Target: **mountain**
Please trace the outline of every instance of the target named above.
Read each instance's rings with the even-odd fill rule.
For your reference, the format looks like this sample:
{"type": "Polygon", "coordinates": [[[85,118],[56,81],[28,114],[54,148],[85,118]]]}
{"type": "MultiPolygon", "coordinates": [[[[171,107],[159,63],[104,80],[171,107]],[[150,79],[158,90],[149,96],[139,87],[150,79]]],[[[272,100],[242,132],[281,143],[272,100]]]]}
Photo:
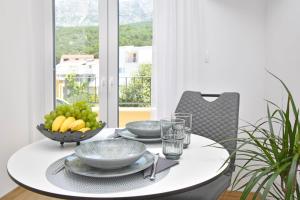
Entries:
{"type": "MultiPolygon", "coordinates": [[[[55,18],[56,26],[68,26],[66,27],[75,26],[98,26],[99,16],[98,0],[55,0],[55,18]]],[[[151,21],[152,19],[153,4],[153,0],[119,0],[119,20],[120,24],[128,24],[146,21],[151,21]]]]}
{"type": "Polygon", "coordinates": [[[153,1],[154,0],[120,0],[119,3],[119,20],[120,24],[125,24],[141,22],[146,21],[152,21],[153,1]]]}

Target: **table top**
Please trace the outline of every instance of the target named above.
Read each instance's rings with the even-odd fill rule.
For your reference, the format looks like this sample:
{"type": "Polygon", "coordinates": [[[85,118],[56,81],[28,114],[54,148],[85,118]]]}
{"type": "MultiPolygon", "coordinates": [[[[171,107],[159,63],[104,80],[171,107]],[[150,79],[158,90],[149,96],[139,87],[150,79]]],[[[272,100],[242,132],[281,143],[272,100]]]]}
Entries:
{"type": "MultiPolygon", "coordinates": [[[[80,198],[95,199],[124,198],[147,197],[162,196],[168,194],[172,194],[190,190],[200,186],[216,178],[227,168],[228,164],[226,164],[221,168],[225,160],[229,157],[229,153],[225,149],[206,146],[216,142],[204,137],[192,134],[191,139],[191,143],[187,149],[184,149],[183,154],[179,160],[179,165],[172,167],[166,177],[148,186],[127,191],[100,194],[86,193],[81,193],[64,190],[50,183],[46,177],[46,170],[53,162],[74,152],[75,144],[65,144],[64,147],[60,147],[59,143],[48,139],[44,139],[24,147],[11,156],[7,165],[7,170],[10,176],[15,182],[32,191],[51,196],[65,198],[80,198]]],[[[98,135],[84,142],[87,142],[112,137],[115,129],[107,128],[101,131],[98,135]]],[[[163,154],[160,142],[155,144],[147,144],[147,148],[150,152],[163,154]]],[[[218,144],[216,146],[222,146],[218,144]]]]}

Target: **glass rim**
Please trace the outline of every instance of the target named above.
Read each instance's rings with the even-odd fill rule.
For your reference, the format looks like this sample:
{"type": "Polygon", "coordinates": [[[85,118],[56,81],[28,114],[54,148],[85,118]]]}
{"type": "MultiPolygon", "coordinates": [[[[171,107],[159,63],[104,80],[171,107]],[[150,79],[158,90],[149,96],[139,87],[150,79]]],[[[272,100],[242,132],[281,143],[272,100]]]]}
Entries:
{"type": "Polygon", "coordinates": [[[191,117],[191,119],[193,115],[194,114],[190,113],[176,112],[174,113],[172,113],[171,116],[176,116],[174,117],[178,116],[191,117]]]}
{"type": "Polygon", "coordinates": [[[175,120],[179,120],[177,121],[172,121],[173,118],[171,117],[166,117],[161,119],[160,118],[160,122],[164,122],[163,121],[171,123],[185,123],[186,120],[184,119],[179,119],[181,118],[175,120]]]}

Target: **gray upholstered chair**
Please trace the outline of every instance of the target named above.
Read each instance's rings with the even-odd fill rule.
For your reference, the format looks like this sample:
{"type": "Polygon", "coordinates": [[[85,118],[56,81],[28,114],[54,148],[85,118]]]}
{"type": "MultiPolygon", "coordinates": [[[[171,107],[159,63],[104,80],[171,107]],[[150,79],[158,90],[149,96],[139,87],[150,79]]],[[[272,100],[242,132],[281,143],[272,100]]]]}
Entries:
{"type": "MultiPolygon", "coordinates": [[[[193,134],[197,134],[211,139],[217,142],[224,140],[227,138],[237,138],[239,111],[239,93],[224,93],[220,95],[203,95],[199,92],[187,91],[184,92],[176,109],[176,112],[191,113],[193,114],[193,121],[192,128],[193,134]],[[217,99],[211,102],[204,99],[205,96],[212,97],[218,97],[217,99]]],[[[234,159],[232,159],[229,167],[225,172],[225,173],[214,180],[193,190],[175,195],[156,199],[179,200],[215,200],[230,186],[231,180],[231,176],[234,170],[234,159]]],[[[236,147],[236,141],[229,141],[231,142],[223,143],[224,146],[231,154],[236,147]]]]}

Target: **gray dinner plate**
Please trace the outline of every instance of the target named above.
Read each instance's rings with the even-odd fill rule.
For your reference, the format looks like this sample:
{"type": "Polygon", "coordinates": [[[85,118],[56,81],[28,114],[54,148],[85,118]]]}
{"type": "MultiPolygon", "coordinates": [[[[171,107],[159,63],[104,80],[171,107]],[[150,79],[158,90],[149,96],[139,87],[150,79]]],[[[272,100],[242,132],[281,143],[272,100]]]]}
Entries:
{"type": "Polygon", "coordinates": [[[160,137],[154,138],[143,138],[138,136],[126,129],[121,129],[116,133],[122,137],[127,139],[134,140],[142,142],[160,142],[161,140],[161,138],[160,137]]]}
{"type": "Polygon", "coordinates": [[[103,178],[118,177],[133,174],[141,171],[149,167],[153,164],[154,160],[154,155],[147,151],[141,158],[131,165],[121,168],[112,170],[102,169],[91,167],[83,163],[80,159],[80,158],[73,154],[67,157],[66,158],[64,162],[65,168],[71,172],[75,174],[90,177],[103,178]]]}
{"type": "Polygon", "coordinates": [[[147,120],[145,121],[135,121],[127,123],[126,126],[127,130],[128,130],[132,133],[142,138],[155,138],[160,137],[161,132],[161,128],[160,121],[147,120]]]}
{"type": "Polygon", "coordinates": [[[110,169],[108,170],[122,168],[128,166],[132,164],[142,157],[146,151],[146,147],[144,143],[123,138],[117,139],[111,139],[95,141],[90,142],[82,144],[76,147],[74,151],[77,156],[86,164],[92,167],[106,169],[110,169]]]}

